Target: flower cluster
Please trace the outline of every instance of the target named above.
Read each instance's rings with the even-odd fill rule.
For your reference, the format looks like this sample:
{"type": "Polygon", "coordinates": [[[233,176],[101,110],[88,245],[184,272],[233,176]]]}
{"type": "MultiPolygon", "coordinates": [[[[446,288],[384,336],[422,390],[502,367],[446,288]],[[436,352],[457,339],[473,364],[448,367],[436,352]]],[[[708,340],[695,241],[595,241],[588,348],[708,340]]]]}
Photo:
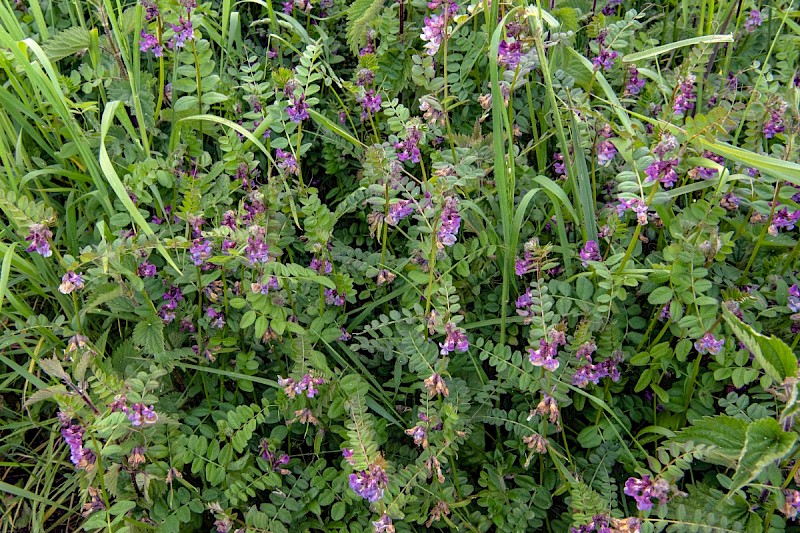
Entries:
{"type": "Polygon", "coordinates": [[[694,108],[696,99],[695,86],[696,77],[692,74],[687,74],[679,84],[673,105],[673,110],[676,115],[682,115],[690,111],[694,108]]]}
{"type": "Polygon", "coordinates": [[[366,120],[381,110],[382,97],[373,89],[367,89],[360,95],[356,99],[361,106],[362,110],[360,116],[362,121],[366,120]]]}
{"type": "Polygon", "coordinates": [[[624,216],[627,211],[633,210],[637,217],[637,221],[639,225],[646,225],[648,222],[648,207],[641,199],[637,198],[627,199],[619,198],[619,203],[616,207],[617,214],[620,218],[624,216]]]}
{"type": "Polygon", "coordinates": [[[699,340],[695,341],[694,346],[698,353],[715,355],[719,353],[725,343],[724,337],[718,340],[710,332],[706,332],[704,336],[699,340]]]}
{"type": "Polygon", "coordinates": [[[178,25],[170,24],[170,26],[174,33],[174,36],[169,40],[167,44],[170,49],[176,49],[185,47],[187,42],[194,40],[193,27],[191,20],[180,17],[178,25]]]}
{"type": "Polygon", "coordinates": [[[354,473],[349,476],[349,486],[355,493],[370,502],[374,502],[381,499],[388,480],[386,473],[382,467],[372,464],[367,471],[363,470],[357,473],[354,473]]]}
{"type": "Polygon", "coordinates": [[[139,43],[140,47],[140,52],[145,53],[152,51],[154,57],[159,58],[163,56],[163,48],[160,44],[156,36],[148,33],[144,30],[141,30],[139,43]]]}
{"type": "Polygon", "coordinates": [[[278,375],[278,382],[279,386],[284,387],[284,391],[290,399],[294,399],[296,396],[305,392],[307,398],[314,398],[319,392],[316,387],[325,383],[324,379],[319,377],[315,377],[310,373],[305,373],[299,381],[295,381],[292,377],[284,378],[278,375]]]}
{"type": "Polygon", "coordinates": [[[800,312],[800,287],[795,282],[789,289],[788,306],[790,310],[794,313],[800,312]]]}
{"type": "Polygon", "coordinates": [[[750,11],[744,24],[744,28],[746,32],[751,33],[757,28],[761,26],[763,22],[763,18],[759,10],[755,9],[750,11]]]}
{"type": "Polygon", "coordinates": [[[24,239],[31,243],[26,250],[28,252],[36,252],[45,257],[49,257],[53,254],[50,248],[50,240],[54,236],[47,226],[37,223],[33,223],[29,228],[29,235],[24,239]]]}
{"type": "Polygon", "coordinates": [[[421,153],[418,145],[421,139],[422,133],[418,127],[411,125],[407,128],[405,138],[401,141],[395,142],[394,146],[397,153],[397,157],[399,161],[406,161],[410,160],[413,163],[419,163],[420,161],[421,153]]]}
{"type": "Polygon", "coordinates": [[[69,271],[62,276],[62,281],[58,289],[63,294],[69,294],[76,290],[84,289],[84,281],[82,275],[73,271],[69,271]]]}
{"type": "Polygon", "coordinates": [[[391,226],[396,226],[399,222],[413,213],[415,208],[413,202],[410,200],[399,200],[389,206],[388,213],[385,219],[386,223],[391,226]]]}
{"type": "Polygon", "coordinates": [[[248,238],[247,244],[245,248],[245,254],[251,265],[255,265],[257,263],[265,263],[269,261],[269,248],[265,240],[266,229],[255,225],[250,227],[251,234],[248,238]]]}
{"type": "Polygon", "coordinates": [[[781,510],[786,517],[791,520],[795,519],[800,511],[800,491],[790,489],[792,490],[784,490],[783,494],[785,502],[781,510]]]}
{"type": "Polygon", "coordinates": [[[776,135],[785,131],[784,120],[784,115],[787,107],[784,103],[769,111],[769,117],[765,122],[762,129],[762,132],[767,139],[771,139],[776,135]]]}
{"type": "Polygon", "coordinates": [[[589,240],[579,252],[580,258],[584,267],[587,267],[589,261],[600,261],[601,257],[599,251],[599,246],[597,242],[593,240],[589,240]]]}
{"type": "Polygon", "coordinates": [[[125,405],[121,409],[127,416],[133,427],[139,427],[145,424],[153,424],[158,420],[158,416],[152,405],[148,407],[142,403],[134,403],[129,406],[125,405]]]}
{"type": "Polygon", "coordinates": [[[434,398],[440,394],[444,397],[449,397],[449,391],[442,377],[437,373],[433,373],[430,377],[425,379],[423,383],[429,394],[430,398],[434,398]]]}
{"type": "Polygon", "coordinates": [[[608,71],[612,68],[618,53],[606,47],[605,41],[607,34],[605,30],[600,32],[596,40],[599,48],[598,56],[593,58],[593,67],[595,71],[604,70],[608,71]]]}
{"type": "Polygon", "coordinates": [[[640,479],[630,477],[625,484],[624,493],[636,500],[638,509],[642,511],[649,510],[654,506],[651,499],[656,498],[660,506],[667,503],[669,490],[669,483],[660,478],[654,482],[651,480],[649,475],[645,475],[640,479]]]}
{"type": "Polygon", "coordinates": [[[538,349],[528,348],[529,362],[535,366],[539,366],[551,372],[557,370],[559,366],[559,362],[557,358],[558,352],[558,347],[566,344],[566,336],[563,331],[555,328],[550,331],[549,335],[544,338],[540,339],[538,349]]]}
{"type": "Polygon", "coordinates": [[[194,265],[199,266],[212,256],[212,246],[211,242],[201,237],[195,239],[189,249],[190,257],[194,265]]]}
{"type": "Polygon", "coordinates": [[[469,342],[463,329],[459,328],[452,322],[448,322],[445,326],[446,337],[445,342],[439,344],[441,355],[446,355],[455,350],[462,352],[466,352],[469,348],[469,342]]]}
{"type": "Polygon", "coordinates": [[[620,377],[620,373],[617,366],[621,359],[619,355],[613,356],[599,363],[592,363],[592,359],[590,355],[585,356],[588,363],[577,368],[572,378],[573,385],[580,388],[585,388],[589,383],[598,384],[601,379],[609,377],[615,382],[619,381],[620,377]]]}
{"type": "Polygon", "coordinates": [[[614,14],[616,7],[622,4],[622,0],[609,0],[609,2],[602,8],[601,13],[606,16],[610,16],[614,14]]]}
{"type": "Polygon", "coordinates": [[[281,149],[276,149],[276,155],[278,159],[277,164],[278,168],[285,170],[289,174],[299,175],[299,170],[298,163],[295,157],[289,151],[285,151],[281,149]]]}
{"type": "Polygon", "coordinates": [[[260,442],[261,448],[261,456],[269,465],[270,470],[277,472],[283,475],[288,475],[290,471],[282,467],[290,463],[290,458],[288,454],[283,454],[277,455],[270,451],[268,440],[264,439],[260,442]]]}
{"type": "Polygon", "coordinates": [[[151,264],[149,261],[145,260],[141,264],[137,266],[137,274],[142,277],[153,277],[157,274],[157,269],[155,265],[151,264]]]}
{"type": "Polygon", "coordinates": [[[308,112],[309,106],[305,100],[305,94],[302,94],[298,97],[293,97],[289,105],[286,110],[290,120],[296,123],[300,123],[304,120],[308,120],[310,116],[308,112]]]}
{"type": "Polygon", "coordinates": [[[345,293],[339,291],[335,289],[330,289],[326,288],[324,291],[324,298],[327,305],[343,306],[345,303],[345,293]]]}
{"type": "Polygon", "coordinates": [[[314,270],[321,274],[330,274],[332,271],[332,265],[330,261],[326,258],[321,259],[314,257],[311,261],[309,267],[314,270]]]}
{"type": "Polygon", "coordinates": [[[65,413],[59,412],[58,417],[61,422],[61,434],[70,450],[70,458],[72,462],[77,468],[86,469],[91,467],[94,463],[95,458],[92,451],[83,447],[83,436],[85,432],[85,428],[78,424],[73,422],[65,413]]]}
{"type": "Polygon", "coordinates": [[[768,231],[770,235],[777,236],[779,230],[792,231],[800,219],[800,210],[796,210],[790,213],[786,207],[784,207],[775,211],[768,231]]]}
{"type": "Polygon", "coordinates": [[[646,80],[639,77],[639,71],[632,63],[628,69],[628,78],[625,87],[625,96],[635,96],[639,94],[646,84],[646,80]]]}
{"type": "Polygon", "coordinates": [[[599,165],[606,165],[611,162],[617,153],[616,146],[609,140],[607,139],[602,141],[596,146],[597,160],[599,165]]]}
{"type": "Polygon", "coordinates": [[[497,61],[498,65],[503,66],[510,70],[515,70],[519,63],[521,58],[521,41],[516,40],[509,42],[504,39],[500,43],[498,49],[498,59],[497,61]]]}
{"type": "Polygon", "coordinates": [[[515,303],[516,307],[516,311],[518,315],[524,317],[524,323],[529,324],[532,322],[535,316],[533,296],[529,287],[525,292],[518,297],[515,303]]]}
{"type": "Polygon", "coordinates": [[[448,196],[445,200],[443,210],[440,217],[440,225],[437,234],[437,245],[441,248],[444,246],[452,246],[456,241],[456,234],[458,233],[461,219],[458,210],[459,200],[454,196],[448,196]]]}
{"type": "Polygon", "coordinates": [[[373,521],[373,533],[394,533],[396,528],[392,525],[392,521],[388,514],[384,513],[378,521],[373,521]]]}

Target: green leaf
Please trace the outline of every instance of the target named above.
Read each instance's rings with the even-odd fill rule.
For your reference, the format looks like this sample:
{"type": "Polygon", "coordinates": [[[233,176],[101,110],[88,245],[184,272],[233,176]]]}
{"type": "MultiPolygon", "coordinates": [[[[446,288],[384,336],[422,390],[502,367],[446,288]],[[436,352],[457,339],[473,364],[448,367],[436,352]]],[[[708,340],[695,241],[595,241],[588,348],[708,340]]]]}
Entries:
{"type": "Polygon", "coordinates": [[[635,53],[626,55],[622,58],[623,62],[633,62],[657,56],[669,52],[678,48],[700,44],[723,43],[733,42],[733,34],[723,34],[721,35],[713,35],[701,36],[682,40],[635,53]]]}
{"type": "Polygon", "coordinates": [[[663,286],[657,288],[652,292],[648,296],[648,303],[655,305],[661,305],[665,304],[670,301],[673,297],[673,293],[672,289],[668,287],[663,286]]]}
{"type": "Polygon", "coordinates": [[[133,341],[137,344],[145,349],[150,355],[162,355],[165,351],[164,325],[161,319],[155,315],[149,315],[136,324],[133,333],[133,341]]]}
{"type": "Polygon", "coordinates": [[[739,464],[733,477],[729,493],[735,492],[757,477],[766,468],[772,463],[781,459],[789,453],[797,438],[797,434],[784,432],[777,420],[770,418],[765,418],[751,423],[747,429],[745,443],[739,458],[739,464]]]}
{"type": "Polygon", "coordinates": [[[73,55],[81,51],[88,49],[90,45],[90,32],[85,28],[78,26],[73,26],[69,28],[59,32],[42,44],[43,50],[51,61],[56,61],[73,55]]]}
{"type": "Polygon", "coordinates": [[[706,417],[698,420],[693,426],[683,429],[670,441],[680,443],[691,442],[712,447],[704,453],[704,457],[707,462],[728,467],[733,466],[739,457],[744,446],[748,425],[746,421],[725,415],[706,417]]]}
{"type": "Polygon", "coordinates": [[[796,375],[797,369],[797,360],[789,346],[775,336],[767,337],[758,333],[731,313],[727,308],[723,307],[723,315],[726,322],[740,342],[744,344],[746,348],[754,354],[754,359],[775,382],[781,382],[787,377],[796,375]]]}

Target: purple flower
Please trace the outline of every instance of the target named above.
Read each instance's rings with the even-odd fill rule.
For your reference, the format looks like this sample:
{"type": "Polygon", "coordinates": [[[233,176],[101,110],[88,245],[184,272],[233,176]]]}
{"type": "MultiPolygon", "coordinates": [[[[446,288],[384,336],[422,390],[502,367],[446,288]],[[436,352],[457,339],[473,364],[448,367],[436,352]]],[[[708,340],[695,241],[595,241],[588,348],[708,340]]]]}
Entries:
{"type": "Polygon", "coordinates": [[[33,223],[29,228],[29,234],[24,240],[31,242],[31,243],[26,250],[28,252],[37,252],[44,257],[50,257],[52,254],[49,241],[53,236],[52,232],[44,224],[33,223]]]}
{"type": "Polygon", "coordinates": [[[363,121],[380,111],[382,100],[380,94],[376,93],[374,89],[366,89],[363,94],[357,97],[357,102],[362,106],[361,119],[363,121]]]}
{"type": "Polygon", "coordinates": [[[593,240],[589,240],[580,251],[580,258],[584,267],[588,266],[588,261],[600,261],[601,257],[599,251],[599,246],[597,242],[593,240]]]}
{"type": "Polygon", "coordinates": [[[593,58],[593,67],[596,72],[602,69],[608,71],[613,67],[614,61],[618,54],[617,52],[606,48],[601,44],[598,57],[593,58]]]}
{"type": "Polygon", "coordinates": [[[609,2],[603,7],[601,11],[603,15],[608,16],[613,15],[615,11],[617,6],[619,6],[622,2],[622,0],[609,0],[609,2]]]}
{"type": "Polygon", "coordinates": [[[145,15],[145,19],[148,23],[153,20],[159,16],[159,10],[158,6],[157,1],[149,0],[142,0],[140,2],[146,11],[145,15]]]}
{"type": "Polygon", "coordinates": [[[628,210],[631,210],[635,212],[637,216],[638,225],[646,225],[648,221],[647,213],[648,209],[647,205],[642,200],[637,198],[629,199],[620,198],[619,203],[616,207],[617,213],[619,217],[623,217],[628,210]]]}
{"type": "Polygon", "coordinates": [[[332,271],[332,265],[328,259],[323,259],[321,260],[315,257],[312,260],[310,264],[310,268],[316,271],[320,274],[330,274],[332,271]]]}
{"type": "Polygon", "coordinates": [[[212,307],[208,307],[206,310],[206,315],[210,320],[210,326],[221,330],[225,325],[225,318],[224,313],[216,310],[212,307]]]}
{"type": "Polygon", "coordinates": [[[326,304],[330,305],[343,306],[345,303],[344,293],[337,290],[331,289],[324,289],[324,296],[326,304]]]}
{"type": "Polygon", "coordinates": [[[620,378],[620,374],[617,365],[620,361],[620,357],[616,356],[609,358],[604,361],[595,364],[591,362],[591,356],[587,356],[589,363],[582,366],[578,367],[572,377],[573,385],[583,389],[590,383],[598,384],[601,379],[609,377],[616,383],[620,378]]]}
{"type": "Polygon", "coordinates": [[[800,492],[793,489],[783,491],[785,503],[782,509],[781,509],[788,519],[795,519],[800,509],[800,492]]]}
{"type": "Polygon", "coordinates": [[[459,202],[457,198],[453,196],[448,196],[445,200],[443,210],[440,217],[441,222],[437,234],[437,244],[451,247],[456,241],[456,235],[459,230],[461,220],[458,211],[458,206],[459,202]]]}
{"type": "Polygon", "coordinates": [[[708,354],[715,355],[719,353],[725,342],[724,338],[718,340],[708,331],[703,337],[694,343],[695,349],[701,354],[708,354]]]}
{"type": "Polygon", "coordinates": [[[459,328],[452,322],[448,322],[445,326],[446,337],[445,342],[439,344],[441,355],[446,355],[455,350],[462,352],[466,352],[470,346],[465,332],[463,329],[459,328]]]}
{"type": "Polygon", "coordinates": [[[789,289],[788,308],[794,313],[800,312],[800,288],[795,282],[789,289]]]}
{"type": "Polygon", "coordinates": [[[58,290],[63,294],[69,294],[76,290],[84,289],[84,282],[81,274],[73,271],[69,271],[62,276],[62,282],[60,285],[58,290]]]}
{"type": "Polygon", "coordinates": [[[152,264],[146,260],[138,266],[137,269],[137,274],[142,277],[154,277],[157,272],[156,266],[152,264]]]}
{"type": "Polygon", "coordinates": [[[673,110],[676,115],[681,115],[693,109],[696,98],[694,84],[696,79],[693,74],[689,74],[680,82],[673,106],[673,110]]]}
{"type": "Polygon", "coordinates": [[[420,161],[421,153],[418,144],[421,138],[422,133],[418,128],[412,125],[407,128],[406,136],[404,140],[399,142],[394,143],[395,150],[397,150],[397,156],[399,161],[405,161],[410,160],[414,163],[419,163],[420,161]]]}
{"type": "Polygon", "coordinates": [[[298,97],[293,97],[291,102],[286,110],[289,116],[290,120],[296,123],[300,123],[310,117],[308,112],[309,106],[305,101],[305,94],[303,94],[298,97]]]}
{"type": "Polygon", "coordinates": [[[154,423],[158,420],[158,416],[155,412],[153,406],[148,407],[142,403],[133,403],[130,407],[126,406],[121,409],[127,416],[133,427],[138,427],[144,424],[150,424],[154,423]]]}
{"type": "Polygon", "coordinates": [[[671,159],[656,159],[649,165],[645,171],[647,177],[644,182],[648,183],[654,181],[658,181],[666,188],[670,188],[677,182],[678,178],[675,168],[680,161],[676,158],[671,159]]]}
{"type": "Polygon", "coordinates": [[[499,45],[498,50],[498,57],[497,61],[498,65],[504,66],[511,70],[515,70],[520,61],[521,57],[521,42],[515,40],[514,42],[510,43],[505,40],[502,40],[499,45]]]}
{"type": "Polygon", "coordinates": [[[561,176],[566,174],[564,158],[563,154],[556,152],[554,155],[555,162],[554,163],[554,171],[557,175],[561,176]]]}
{"type": "Polygon", "coordinates": [[[145,53],[152,50],[155,57],[163,57],[163,47],[159,43],[157,37],[153,35],[148,33],[144,30],[141,30],[140,37],[140,52],[145,53]]]}
{"type": "Polygon", "coordinates": [[[615,156],[617,152],[615,145],[609,140],[605,140],[598,144],[596,149],[597,153],[598,164],[605,165],[612,161],[615,156]]]}
{"type": "Polygon", "coordinates": [[[245,248],[245,254],[251,265],[255,265],[257,263],[265,263],[269,261],[269,248],[264,239],[265,237],[265,229],[258,226],[250,226],[251,234],[248,238],[247,244],[245,248]]]}
{"type": "Polygon", "coordinates": [[[305,373],[299,381],[295,381],[292,377],[286,378],[278,377],[278,384],[285,389],[284,391],[290,399],[294,399],[298,395],[305,393],[308,398],[314,398],[318,393],[316,386],[326,383],[324,378],[315,377],[310,373],[305,373]]]}
{"type": "Polygon", "coordinates": [[[639,71],[632,63],[629,67],[628,72],[629,76],[625,88],[625,96],[634,96],[638,95],[646,83],[646,80],[638,77],[639,71]]]}
{"type": "Polygon", "coordinates": [[[177,25],[170,24],[170,26],[175,33],[168,43],[168,47],[171,49],[181,48],[185,47],[187,41],[190,41],[194,39],[193,30],[193,26],[191,20],[185,19],[181,16],[179,20],[179,24],[177,25]]]}
{"type": "Polygon", "coordinates": [[[82,440],[85,429],[78,424],[74,424],[62,413],[58,414],[65,419],[66,423],[62,425],[61,434],[70,449],[70,458],[74,465],[78,467],[84,459],[84,450],[82,440]]]}
{"type": "Polygon", "coordinates": [[[428,55],[432,56],[436,54],[443,40],[444,32],[447,22],[446,14],[440,15],[432,14],[430,18],[425,16],[421,39],[427,43],[424,46],[428,55]]]}
{"type": "Polygon", "coordinates": [[[631,477],[626,481],[625,486],[624,493],[636,500],[638,509],[642,511],[649,510],[654,506],[650,498],[657,498],[660,504],[665,504],[668,498],[669,484],[661,478],[654,483],[650,480],[650,475],[645,475],[640,479],[631,477]]]}
{"type": "Polygon", "coordinates": [[[377,465],[370,465],[367,471],[362,470],[358,473],[351,474],[349,477],[349,487],[357,494],[370,502],[375,502],[382,498],[385,486],[388,482],[388,478],[383,468],[377,465]]]}
{"type": "Polygon", "coordinates": [[[165,300],[164,308],[171,310],[177,309],[178,302],[182,301],[183,297],[182,293],[179,287],[175,286],[171,286],[162,296],[162,299],[165,300]]]}
{"type": "Polygon", "coordinates": [[[662,308],[659,314],[658,320],[663,321],[667,320],[671,318],[670,306],[670,302],[667,302],[662,308]]]}
{"type": "Polygon", "coordinates": [[[762,26],[763,20],[761,12],[753,8],[750,12],[746,21],[745,20],[744,28],[746,32],[751,33],[758,27],[762,26]]]}
{"type": "Polygon", "coordinates": [[[297,161],[295,157],[289,152],[281,149],[277,149],[276,155],[279,160],[277,163],[278,168],[280,168],[291,174],[299,175],[299,169],[297,161]]]}
{"type": "Polygon", "coordinates": [[[770,111],[770,115],[768,120],[764,124],[762,131],[766,139],[772,138],[777,134],[785,132],[785,127],[783,123],[783,112],[785,112],[784,105],[779,109],[770,111]]]}
{"type": "Polygon", "coordinates": [[[392,524],[392,521],[388,514],[383,514],[379,520],[372,522],[374,528],[373,533],[393,533],[395,530],[392,524]]]}
{"type": "Polygon", "coordinates": [[[191,259],[194,265],[198,266],[202,265],[205,261],[212,256],[212,249],[211,242],[202,238],[198,238],[194,240],[192,245],[189,250],[191,259]]]}
{"type": "Polygon", "coordinates": [[[411,200],[399,200],[399,201],[390,205],[385,221],[389,226],[395,226],[402,220],[414,212],[415,206],[411,200]]]}
{"type": "Polygon", "coordinates": [[[373,71],[367,68],[359,69],[357,79],[355,83],[356,86],[364,87],[372,84],[373,80],[374,82],[375,75],[373,71]]]}
{"type": "Polygon", "coordinates": [[[557,353],[557,344],[549,342],[543,338],[539,342],[539,349],[529,348],[528,350],[530,363],[535,366],[540,366],[551,372],[557,370],[559,366],[559,362],[555,357],[557,353]]]}
{"type": "Polygon", "coordinates": [[[731,192],[724,194],[720,201],[720,205],[727,210],[732,211],[738,209],[742,200],[738,196],[731,192]]]}

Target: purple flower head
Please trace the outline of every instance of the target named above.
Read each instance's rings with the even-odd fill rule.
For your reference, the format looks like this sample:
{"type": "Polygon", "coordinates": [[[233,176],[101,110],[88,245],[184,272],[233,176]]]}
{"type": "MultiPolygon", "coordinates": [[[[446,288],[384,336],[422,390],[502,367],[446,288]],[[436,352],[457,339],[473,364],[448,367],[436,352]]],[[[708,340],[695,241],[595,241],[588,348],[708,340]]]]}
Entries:
{"type": "Polygon", "coordinates": [[[521,41],[515,41],[510,43],[505,40],[502,40],[499,45],[498,50],[498,57],[497,61],[498,65],[507,67],[508,70],[515,70],[520,61],[521,57],[521,41]]]}
{"type": "Polygon", "coordinates": [[[795,282],[789,289],[788,306],[790,310],[794,313],[800,312],[800,288],[795,282]]]}
{"type": "Polygon", "coordinates": [[[209,306],[206,310],[206,315],[210,320],[210,326],[221,330],[225,325],[225,318],[224,313],[213,308],[209,306]]]}
{"type": "Polygon", "coordinates": [[[597,57],[593,58],[593,67],[595,71],[604,70],[608,71],[613,67],[614,61],[618,54],[617,52],[606,48],[601,45],[599,53],[597,57]]]}
{"type": "Polygon", "coordinates": [[[286,110],[289,116],[290,120],[296,123],[300,123],[310,117],[308,112],[309,106],[305,101],[305,94],[303,94],[298,97],[293,97],[291,102],[286,110]]]}
{"type": "Polygon", "coordinates": [[[375,75],[373,71],[367,68],[363,68],[358,70],[358,76],[355,85],[358,86],[365,87],[372,84],[373,80],[374,82],[375,75]]]}
{"type": "Polygon", "coordinates": [[[452,351],[457,350],[461,352],[466,352],[470,346],[465,331],[449,321],[445,326],[446,337],[445,342],[439,344],[441,355],[446,355],[452,351]]]}
{"type": "Polygon", "coordinates": [[[84,459],[85,453],[83,446],[82,439],[85,429],[77,423],[73,424],[63,413],[59,413],[60,417],[64,419],[62,422],[61,434],[70,449],[70,458],[75,466],[79,466],[84,459]]]}
{"type": "MultiPolygon", "coordinates": [[[[619,356],[613,356],[599,363],[589,363],[582,366],[578,367],[572,377],[573,385],[584,389],[589,383],[598,384],[601,379],[609,377],[615,382],[620,379],[620,374],[617,365],[621,359],[619,356]]],[[[592,359],[586,358],[590,361],[592,359]]]]}
{"type": "Polygon", "coordinates": [[[31,243],[26,250],[28,252],[36,252],[45,257],[50,257],[52,254],[49,241],[53,236],[52,232],[44,224],[33,223],[29,228],[29,235],[24,239],[31,243]]]}
{"type": "Polygon", "coordinates": [[[382,498],[385,486],[388,482],[388,478],[383,468],[377,465],[370,465],[368,470],[349,475],[349,487],[357,494],[370,502],[375,502],[382,498]]]}
{"type": "Polygon", "coordinates": [[[580,258],[584,267],[588,266],[588,261],[600,261],[601,257],[599,251],[599,246],[597,242],[593,240],[589,240],[580,251],[580,258]]]}
{"type": "Polygon", "coordinates": [[[603,15],[608,16],[613,15],[615,11],[617,6],[619,6],[622,2],[622,0],[609,0],[609,2],[603,7],[601,11],[603,15]]]}
{"type": "Polygon", "coordinates": [[[310,264],[310,268],[316,271],[320,274],[330,274],[332,271],[332,265],[328,259],[321,259],[314,257],[310,264]]]}
{"type": "Polygon", "coordinates": [[[783,133],[785,129],[783,117],[783,113],[785,110],[782,105],[780,109],[770,111],[770,115],[768,120],[764,124],[762,131],[766,139],[773,138],[776,134],[783,133]]]}
{"type": "Polygon", "coordinates": [[[679,162],[677,158],[671,159],[656,159],[649,165],[645,171],[647,178],[645,179],[645,183],[656,181],[660,182],[665,188],[670,188],[677,182],[678,178],[677,172],[675,170],[679,162]]]}
{"type": "Polygon", "coordinates": [[[324,296],[326,304],[330,305],[343,306],[345,303],[345,293],[332,289],[324,289],[324,296]]]}
{"type": "Polygon", "coordinates": [[[395,226],[402,220],[414,212],[415,207],[411,200],[401,200],[390,205],[385,221],[389,226],[395,226]]]}
{"type": "Polygon", "coordinates": [[[424,25],[422,30],[421,39],[427,43],[424,46],[428,55],[432,56],[437,53],[442,43],[444,37],[444,33],[447,23],[447,18],[445,14],[441,15],[432,14],[431,17],[424,17],[424,25]]]}
{"type": "Polygon", "coordinates": [[[193,30],[193,26],[191,20],[185,19],[181,16],[179,20],[179,24],[177,25],[169,24],[175,34],[168,43],[168,48],[173,49],[182,48],[186,46],[186,42],[190,41],[194,39],[193,30]]]}
{"type": "Polygon", "coordinates": [[[265,263],[269,261],[269,248],[265,240],[265,229],[258,226],[250,226],[251,234],[248,238],[247,244],[245,248],[245,254],[251,265],[255,265],[257,263],[265,263]]]}
{"type": "Polygon", "coordinates": [[[605,140],[597,145],[597,156],[598,164],[605,165],[612,161],[615,156],[617,152],[615,145],[609,140],[605,140]]]}
{"type": "Polygon", "coordinates": [[[744,28],[746,32],[751,33],[757,28],[761,26],[763,22],[762,14],[756,9],[754,9],[749,12],[746,22],[745,20],[744,28]]]}
{"type": "Polygon", "coordinates": [[[144,30],[141,30],[140,37],[140,52],[145,53],[151,51],[155,57],[163,57],[163,47],[159,43],[157,37],[148,33],[144,30]]]}
{"type": "Polygon", "coordinates": [[[658,320],[663,321],[667,320],[671,318],[670,306],[670,302],[667,302],[662,308],[659,314],[658,320]]]}
{"type": "Polygon", "coordinates": [[[381,110],[382,97],[373,89],[366,89],[363,94],[357,97],[357,101],[362,107],[361,118],[362,122],[381,110]]]}
{"type": "Polygon", "coordinates": [[[737,195],[732,192],[724,194],[720,201],[720,205],[727,210],[733,211],[739,208],[741,200],[737,195]]]}
{"type": "Polygon", "coordinates": [[[558,176],[562,176],[566,174],[564,158],[563,154],[556,152],[554,155],[555,162],[554,163],[554,171],[558,176]]]}
{"type": "Polygon", "coordinates": [[[404,161],[411,160],[412,163],[419,163],[420,161],[421,153],[418,145],[422,135],[421,131],[417,127],[412,125],[407,128],[405,140],[393,144],[397,153],[398,161],[404,161]]]}
{"type": "Polygon", "coordinates": [[[145,21],[149,22],[155,19],[159,16],[159,10],[158,6],[157,1],[151,0],[141,0],[140,2],[146,11],[145,16],[145,21]]]}
{"type": "Polygon", "coordinates": [[[529,348],[528,350],[530,363],[535,366],[540,366],[551,372],[557,370],[559,366],[559,361],[554,357],[557,353],[557,345],[553,343],[549,343],[544,338],[539,341],[539,349],[529,348]]]}
{"type": "Polygon", "coordinates": [[[666,504],[668,497],[669,485],[664,479],[658,479],[654,484],[650,479],[650,475],[644,475],[640,480],[632,477],[626,481],[625,486],[624,493],[636,500],[638,509],[642,511],[649,510],[654,506],[650,498],[656,498],[660,504],[666,504]]]}
{"type": "Polygon", "coordinates": [[[157,267],[146,260],[138,266],[137,271],[138,275],[142,277],[154,277],[157,272],[157,267]]]}
{"type": "Polygon", "coordinates": [[[456,243],[456,234],[458,233],[461,219],[458,210],[458,206],[459,202],[457,198],[453,196],[448,196],[445,200],[443,210],[440,217],[441,223],[437,232],[438,241],[438,245],[451,246],[456,243]]]}
{"type": "Polygon", "coordinates": [[[673,110],[676,115],[683,115],[694,108],[696,97],[694,84],[696,79],[693,74],[689,74],[680,82],[673,106],[673,110]]]}
{"type": "Polygon", "coordinates": [[[189,249],[191,259],[194,265],[199,266],[212,256],[212,247],[211,242],[202,238],[196,238],[189,249]]]}
{"type": "Polygon", "coordinates": [[[179,287],[175,286],[171,286],[162,296],[163,300],[165,301],[164,308],[171,310],[177,309],[178,302],[182,301],[183,297],[182,293],[179,287]]]}
{"type": "Polygon", "coordinates": [[[723,338],[718,340],[708,331],[703,337],[694,343],[695,349],[701,354],[708,354],[715,355],[719,353],[725,343],[725,339],[723,338]]]}
{"type": "Polygon", "coordinates": [[[625,96],[635,96],[639,94],[646,83],[646,79],[639,78],[639,71],[635,66],[631,64],[628,70],[628,79],[625,88],[625,96]]]}
{"type": "Polygon", "coordinates": [[[133,427],[138,427],[144,424],[153,424],[158,420],[158,416],[155,412],[153,406],[148,407],[142,403],[133,403],[130,407],[126,406],[121,409],[127,416],[133,427]]]}
{"type": "Polygon", "coordinates": [[[276,155],[279,160],[277,163],[278,168],[285,170],[289,174],[299,175],[299,169],[297,161],[295,157],[289,152],[281,149],[277,149],[276,155]]]}
{"type": "Polygon", "coordinates": [[[372,533],[394,533],[395,530],[391,519],[388,514],[383,514],[379,520],[372,522],[374,528],[372,533]]]}
{"type": "Polygon", "coordinates": [[[84,289],[84,282],[81,274],[73,271],[69,271],[62,276],[62,282],[60,285],[58,290],[63,294],[69,294],[76,290],[84,289]]]}
{"type": "Polygon", "coordinates": [[[800,491],[792,489],[788,490],[784,490],[783,492],[785,503],[782,509],[781,509],[788,519],[795,519],[800,511],[800,491]]]}

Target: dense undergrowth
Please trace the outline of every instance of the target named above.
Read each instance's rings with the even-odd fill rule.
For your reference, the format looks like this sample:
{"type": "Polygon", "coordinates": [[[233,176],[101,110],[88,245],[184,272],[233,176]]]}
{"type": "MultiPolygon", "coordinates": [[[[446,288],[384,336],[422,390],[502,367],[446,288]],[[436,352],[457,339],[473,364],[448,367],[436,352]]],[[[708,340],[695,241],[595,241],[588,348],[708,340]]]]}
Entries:
{"type": "Polygon", "coordinates": [[[3,1],[0,5],[0,442],[1,531],[499,531],[604,532],[793,530],[800,505],[797,357],[800,334],[800,164],[800,13],[792,1],[688,0],[650,4],[634,0],[537,2],[340,0],[86,1],[3,1]]]}

